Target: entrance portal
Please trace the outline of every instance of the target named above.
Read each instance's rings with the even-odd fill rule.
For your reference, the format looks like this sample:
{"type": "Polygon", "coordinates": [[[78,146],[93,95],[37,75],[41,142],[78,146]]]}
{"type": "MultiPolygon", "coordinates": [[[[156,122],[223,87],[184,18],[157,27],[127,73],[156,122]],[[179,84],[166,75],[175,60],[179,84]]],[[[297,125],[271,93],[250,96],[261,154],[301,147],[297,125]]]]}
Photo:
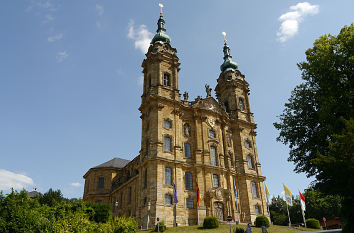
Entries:
{"type": "Polygon", "coordinates": [[[219,221],[224,221],[224,208],[223,203],[219,202],[214,202],[215,217],[218,218],[219,221]]]}

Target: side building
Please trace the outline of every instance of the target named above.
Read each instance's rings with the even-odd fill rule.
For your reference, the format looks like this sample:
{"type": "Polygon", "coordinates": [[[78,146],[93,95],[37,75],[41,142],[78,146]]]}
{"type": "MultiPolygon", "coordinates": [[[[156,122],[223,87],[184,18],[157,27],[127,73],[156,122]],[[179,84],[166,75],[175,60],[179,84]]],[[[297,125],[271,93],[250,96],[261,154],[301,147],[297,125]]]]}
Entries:
{"type": "Polygon", "coordinates": [[[199,97],[189,102],[187,91],[183,95],[183,101],[180,97],[178,72],[180,64],[176,49],[171,46],[171,39],[166,33],[164,17],[161,12],[158,22],[158,28],[142,64],[144,79],[142,102],[140,108],[142,123],[141,149],[139,155],[131,161],[115,158],[89,170],[84,176],[85,180],[84,201],[101,202],[112,206],[114,216],[134,216],[142,227],[152,227],[158,217],[169,226],[178,225],[194,225],[202,222],[206,216],[216,216],[220,221],[225,221],[227,216],[232,216],[234,221],[245,222],[253,222],[258,214],[270,217],[267,209],[263,183],[266,177],[262,176],[255,140],[256,129],[248,98],[250,90],[244,75],[239,71],[237,63],[232,60],[230,49],[226,41],[223,48],[224,58],[215,89],[217,100],[211,96],[212,89],[206,84],[206,98],[199,97]],[[197,202],[197,192],[198,188],[200,192],[199,206],[197,202]],[[174,186],[176,191],[174,196],[174,186]]]}

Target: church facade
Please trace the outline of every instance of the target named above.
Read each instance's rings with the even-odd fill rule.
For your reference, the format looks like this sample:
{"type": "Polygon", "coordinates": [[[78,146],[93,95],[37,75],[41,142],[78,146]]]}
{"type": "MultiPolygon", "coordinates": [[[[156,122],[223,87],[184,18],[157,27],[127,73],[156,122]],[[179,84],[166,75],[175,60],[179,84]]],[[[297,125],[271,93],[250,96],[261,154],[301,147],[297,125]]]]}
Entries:
{"type": "Polygon", "coordinates": [[[233,220],[246,223],[253,222],[259,214],[269,217],[263,183],[266,177],[262,176],[255,140],[256,128],[249,102],[249,85],[230,55],[230,49],[226,41],[223,49],[224,59],[215,89],[217,100],[211,96],[211,88],[206,84],[206,98],[198,97],[190,102],[187,91],[183,95],[183,100],[179,91],[179,60],[176,49],[171,46],[171,41],[165,30],[165,22],[161,13],[158,23],[158,30],[151,43],[142,65],[144,77],[142,100],[140,108],[142,123],[141,151],[132,161],[116,158],[90,169],[84,176],[85,182],[83,200],[91,202],[100,202],[111,205],[114,216],[134,216],[139,224],[144,227],[151,227],[156,224],[157,218],[164,221],[167,226],[201,224],[205,216],[214,216],[224,222],[227,216],[232,216],[233,220]]]}

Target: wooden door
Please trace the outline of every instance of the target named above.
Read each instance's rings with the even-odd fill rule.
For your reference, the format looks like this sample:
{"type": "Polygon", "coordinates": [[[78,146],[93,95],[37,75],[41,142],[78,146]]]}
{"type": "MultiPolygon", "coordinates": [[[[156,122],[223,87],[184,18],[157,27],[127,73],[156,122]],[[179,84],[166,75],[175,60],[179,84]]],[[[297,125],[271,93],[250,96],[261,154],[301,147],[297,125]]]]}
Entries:
{"type": "Polygon", "coordinates": [[[215,204],[214,202],[215,217],[219,219],[219,221],[224,221],[224,208],[223,203],[219,202],[215,202],[215,204]]]}

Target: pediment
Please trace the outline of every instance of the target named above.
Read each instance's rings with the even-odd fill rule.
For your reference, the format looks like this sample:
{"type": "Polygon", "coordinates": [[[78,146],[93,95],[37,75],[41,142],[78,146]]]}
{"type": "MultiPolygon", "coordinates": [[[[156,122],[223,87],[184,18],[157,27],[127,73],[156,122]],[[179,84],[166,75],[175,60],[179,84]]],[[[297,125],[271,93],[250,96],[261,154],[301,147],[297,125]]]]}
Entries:
{"type": "Polygon", "coordinates": [[[223,114],[225,111],[217,101],[212,97],[208,97],[204,99],[198,99],[192,106],[195,108],[209,110],[223,114]]]}

